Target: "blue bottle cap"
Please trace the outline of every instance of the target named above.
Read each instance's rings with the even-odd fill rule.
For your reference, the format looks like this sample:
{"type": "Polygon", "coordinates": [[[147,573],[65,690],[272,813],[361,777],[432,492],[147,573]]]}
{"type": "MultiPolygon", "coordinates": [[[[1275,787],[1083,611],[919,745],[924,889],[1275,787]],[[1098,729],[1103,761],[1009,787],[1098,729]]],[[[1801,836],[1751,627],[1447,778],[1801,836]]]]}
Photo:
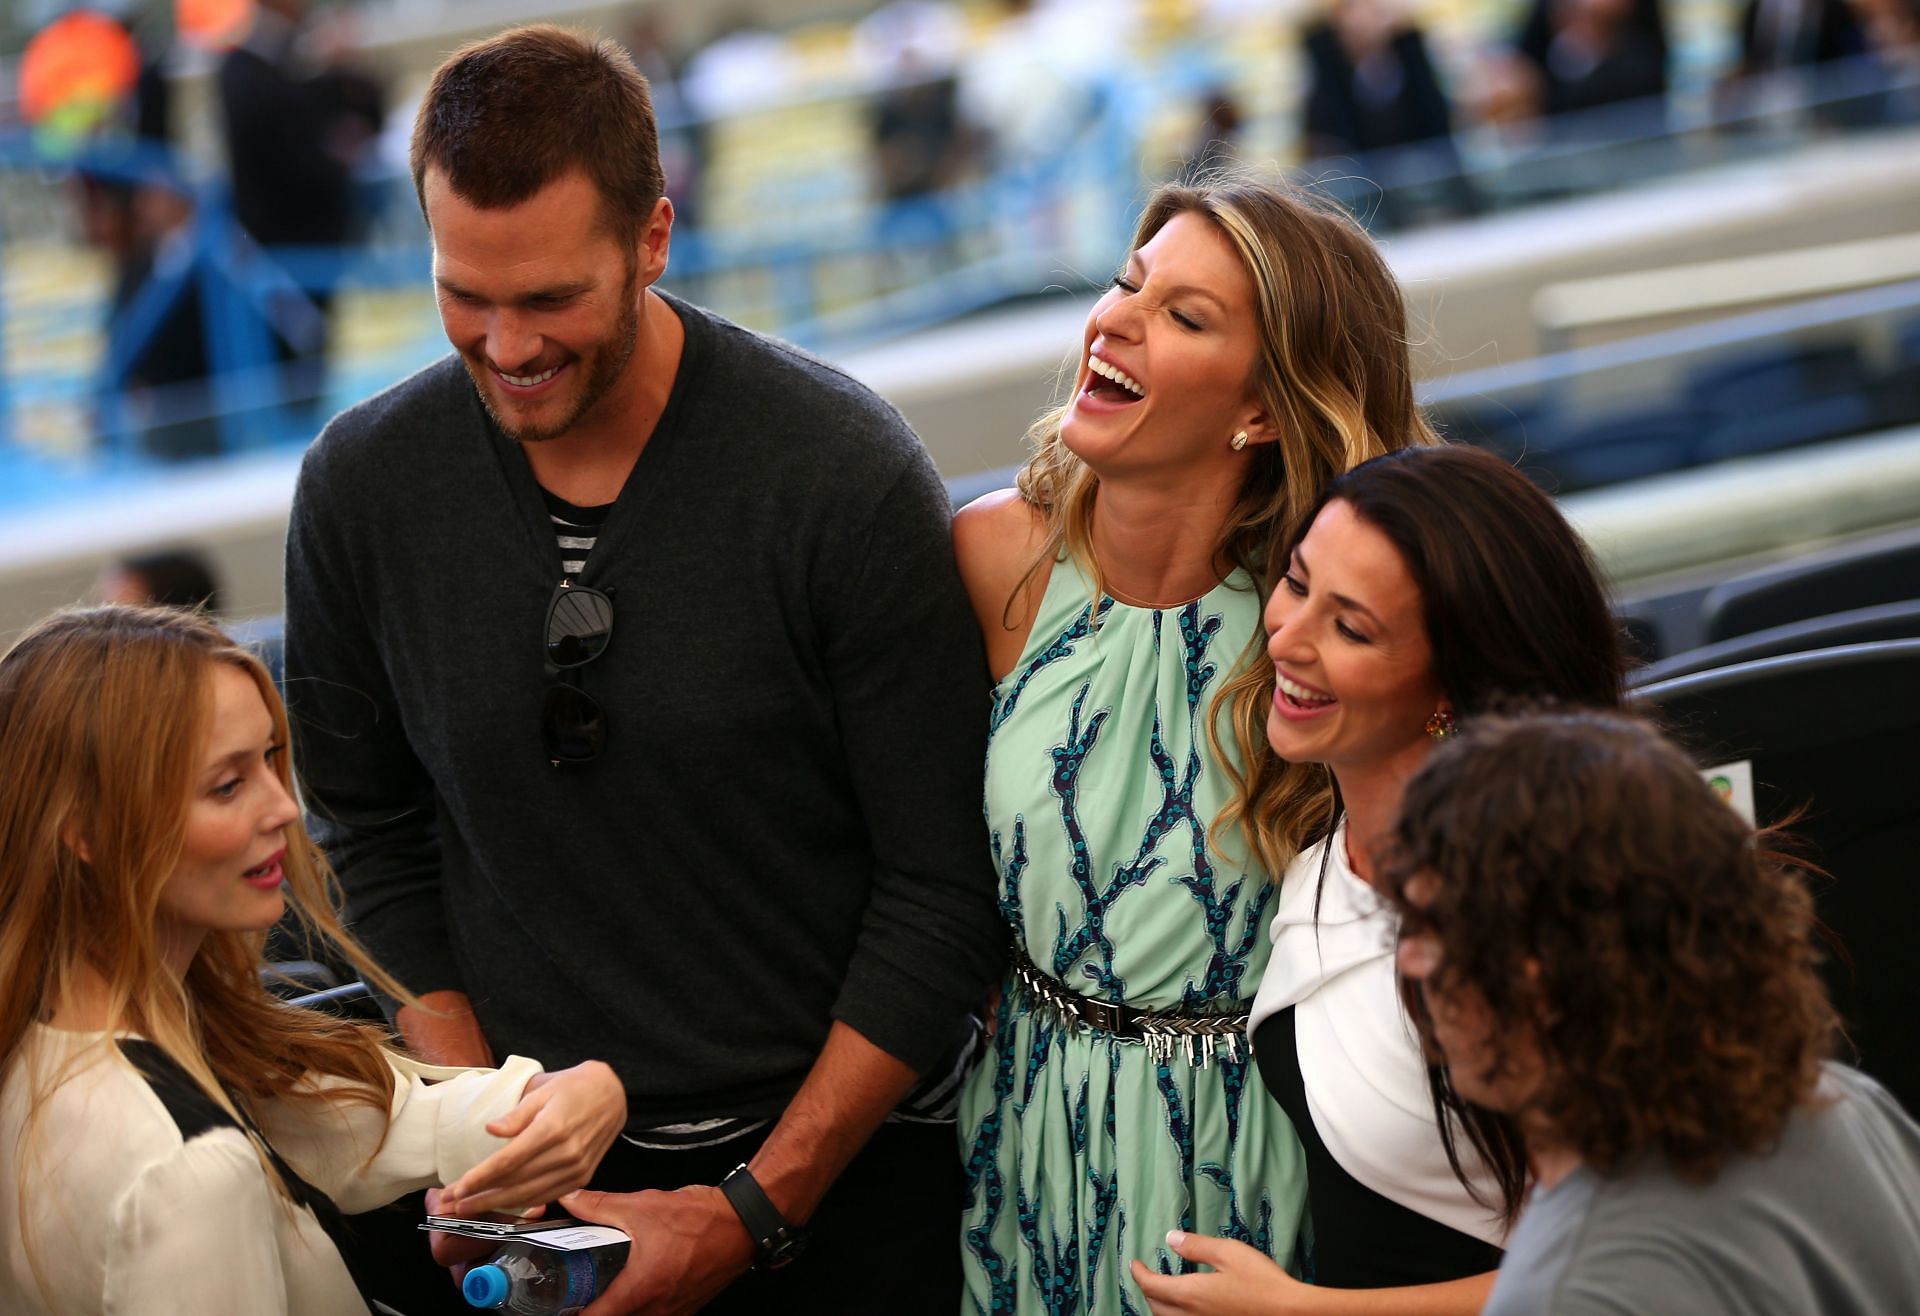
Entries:
{"type": "Polygon", "coordinates": [[[510,1280],[503,1268],[493,1264],[482,1264],[468,1271],[462,1286],[463,1296],[471,1307],[496,1309],[505,1305],[510,1291],[510,1280]]]}

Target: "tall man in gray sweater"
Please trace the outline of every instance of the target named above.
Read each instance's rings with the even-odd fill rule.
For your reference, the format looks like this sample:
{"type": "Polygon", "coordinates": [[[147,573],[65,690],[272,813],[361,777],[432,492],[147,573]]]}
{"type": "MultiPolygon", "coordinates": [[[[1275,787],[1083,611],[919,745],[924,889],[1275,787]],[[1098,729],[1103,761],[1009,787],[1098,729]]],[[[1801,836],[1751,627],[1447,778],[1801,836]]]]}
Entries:
{"type": "Polygon", "coordinates": [[[671,226],[645,84],[617,46],[527,27],[459,51],[437,73],[415,127],[413,169],[433,239],[435,291],[454,354],[338,417],[310,450],[299,481],[288,544],[288,675],[305,790],[346,888],[355,928],[421,1000],[395,1016],[406,1041],[428,1060],[479,1065],[518,1051],[555,1066],[604,1057],[625,1080],[633,1123],[595,1185],[565,1205],[632,1234],[632,1259],[594,1313],[695,1310],[900,1311],[956,1308],[959,1169],[951,1129],[901,1111],[910,1091],[932,1099],[1003,946],[979,808],[986,702],[978,635],[951,561],[946,498],[928,457],[896,412],[833,368],[653,290],[667,263],[671,226]]]}

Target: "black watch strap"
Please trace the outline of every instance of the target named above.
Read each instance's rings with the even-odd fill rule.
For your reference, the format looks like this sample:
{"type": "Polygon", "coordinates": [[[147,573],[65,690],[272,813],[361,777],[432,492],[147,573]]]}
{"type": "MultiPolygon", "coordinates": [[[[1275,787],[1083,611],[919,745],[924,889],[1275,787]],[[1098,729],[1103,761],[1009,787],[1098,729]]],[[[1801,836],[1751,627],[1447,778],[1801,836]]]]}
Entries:
{"type": "Polygon", "coordinates": [[[755,1242],[759,1253],[759,1264],[768,1269],[775,1269],[793,1260],[803,1251],[808,1238],[808,1231],[803,1227],[791,1224],[785,1219],[743,1162],[722,1181],[720,1188],[755,1242]]]}

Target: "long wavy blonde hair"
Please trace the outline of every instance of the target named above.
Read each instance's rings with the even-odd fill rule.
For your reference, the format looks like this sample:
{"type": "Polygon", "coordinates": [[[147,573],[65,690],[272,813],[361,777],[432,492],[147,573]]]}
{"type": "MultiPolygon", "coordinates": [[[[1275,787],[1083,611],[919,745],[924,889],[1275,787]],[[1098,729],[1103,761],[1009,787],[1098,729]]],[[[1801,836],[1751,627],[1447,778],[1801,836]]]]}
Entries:
{"type": "MultiPolygon", "coordinates": [[[[220,663],[250,676],[271,714],[275,743],[286,745],[286,712],[265,667],[201,616],[171,609],[108,606],[59,612],[27,632],[0,661],[0,756],[8,781],[0,796],[0,1063],[17,1064],[33,1023],[46,1021],[86,976],[105,986],[105,1045],[118,1050],[117,1034],[135,1033],[160,1047],[230,1116],[259,1100],[357,1102],[387,1110],[395,1088],[385,1029],[283,1004],[263,986],[260,975],[266,933],[210,932],[182,980],[167,969],[158,932],[160,893],[181,862],[189,805],[212,707],[212,670],[220,663]],[[322,1095],[301,1080],[313,1074],[345,1081],[322,1095]]],[[[313,943],[328,941],[371,982],[403,1002],[414,1000],[360,948],[338,921],[339,890],[319,850],[297,820],[287,828],[284,868],[288,903],[313,943]]],[[[88,1056],[84,1051],[49,1074],[36,1064],[21,1148],[55,1088],[88,1056]]],[[[283,787],[293,790],[289,753],[272,760],[283,787]]],[[[260,1152],[269,1179],[286,1199],[287,1186],[260,1152]]],[[[24,1222],[28,1176],[18,1185],[24,1222]]]]}
{"type": "MultiPolygon", "coordinates": [[[[1237,501],[1220,530],[1216,559],[1248,571],[1265,599],[1285,569],[1284,556],[1326,481],[1367,459],[1404,446],[1440,442],[1414,401],[1404,302],[1392,273],[1365,231],[1336,206],[1281,184],[1237,174],[1156,189],[1137,223],[1132,245],[1137,250],[1181,213],[1201,214],[1226,235],[1253,286],[1260,350],[1255,369],[1257,397],[1279,432],[1279,441],[1254,448],[1237,501]]],[[[1276,880],[1298,849],[1331,824],[1333,784],[1323,765],[1287,763],[1273,755],[1264,732],[1274,687],[1274,671],[1264,656],[1264,635],[1257,632],[1216,697],[1208,732],[1214,753],[1234,781],[1234,798],[1213,825],[1217,832],[1237,825],[1251,851],[1276,880]],[[1228,723],[1238,754],[1224,752],[1218,728],[1228,723]]],[[[1061,440],[1065,403],[1042,415],[1027,432],[1032,454],[1016,478],[1020,494],[1044,517],[1046,540],[1015,595],[1046,565],[1068,551],[1100,581],[1090,542],[1099,478],[1061,440]]]]}

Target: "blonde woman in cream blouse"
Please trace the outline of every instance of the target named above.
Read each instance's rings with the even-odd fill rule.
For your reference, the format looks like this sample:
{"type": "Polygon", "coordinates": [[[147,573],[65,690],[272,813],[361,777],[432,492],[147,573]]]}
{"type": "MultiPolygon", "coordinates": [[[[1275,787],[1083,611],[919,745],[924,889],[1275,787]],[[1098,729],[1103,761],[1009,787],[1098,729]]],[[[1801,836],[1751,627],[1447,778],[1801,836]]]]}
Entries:
{"type": "Polygon", "coordinates": [[[624,1095],[609,1068],[594,1061],[551,1075],[521,1056],[489,1070],[435,1070],[395,1054],[383,1029],[282,1005],[262,988],[257,971],[265,933],[289,906],[382,988],[408,999],[349,939],[331,909],[329,879],[292,800],[285,711],[264,668],[200,617],[169,610],[111,607],[56,613],[0,657],[0,756],[9,777],[0,808],[0,1310],[9,1313],[295,1316],[362,1316],[370,1301],[345,1252],[343,1218],[427,1185],[448,1185],[446,1209],[463,1213],[538,1204],[583,1185],[626,1117],[624,1095]]]}

